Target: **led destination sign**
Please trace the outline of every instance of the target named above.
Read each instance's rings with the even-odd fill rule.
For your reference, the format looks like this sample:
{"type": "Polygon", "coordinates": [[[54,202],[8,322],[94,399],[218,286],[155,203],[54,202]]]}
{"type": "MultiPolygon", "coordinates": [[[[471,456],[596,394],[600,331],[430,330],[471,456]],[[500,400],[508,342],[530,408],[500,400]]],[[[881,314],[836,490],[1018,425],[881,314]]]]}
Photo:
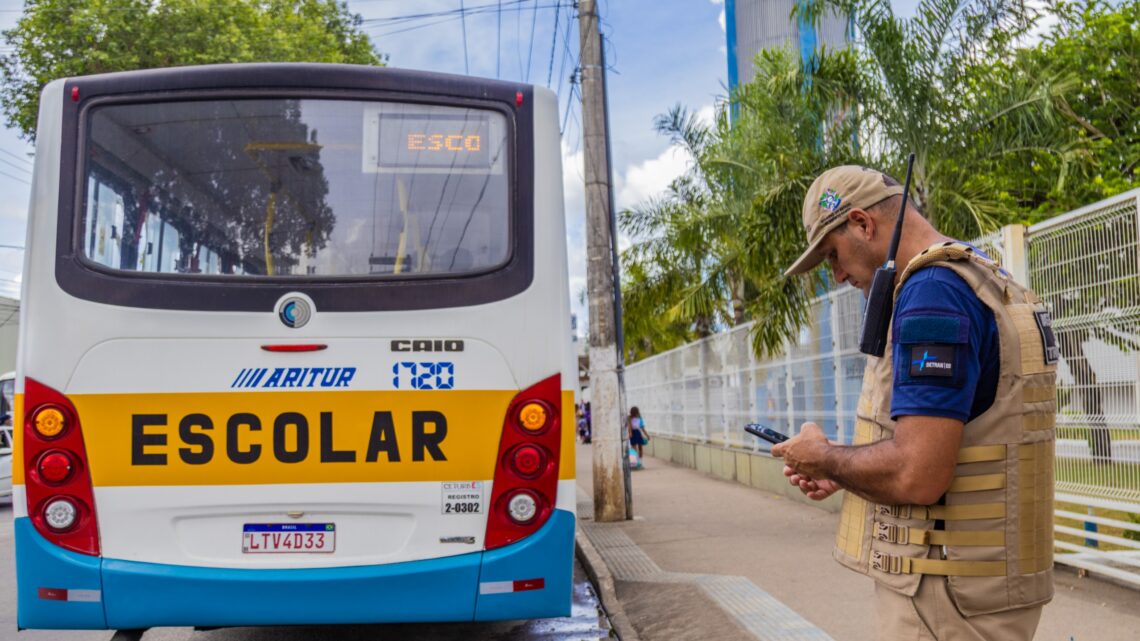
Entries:
{"type": "Polygon", "coordinates": [[[491,167],[492,159],[489,148],[489,117],[484,115],[457,117],[405,114],[386,114],[379,117],[379,166],[386,168],[404,168],[443,167],[459,169],[485,169],[491,167]]]}

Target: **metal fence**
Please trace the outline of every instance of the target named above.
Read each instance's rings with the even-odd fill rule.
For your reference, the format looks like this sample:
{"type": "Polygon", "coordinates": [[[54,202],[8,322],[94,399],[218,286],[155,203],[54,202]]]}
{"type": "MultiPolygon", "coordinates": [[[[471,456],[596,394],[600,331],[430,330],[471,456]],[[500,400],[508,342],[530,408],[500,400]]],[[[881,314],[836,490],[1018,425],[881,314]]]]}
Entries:
{"type": "MultiPolygon", "coordinates": [[[[1021,230],[1003,230],[972,241],[975,245],[1006,264],[1015,275],[1027,273],[1029,284],[1051,308],[1061,356],[1058,374],[1056,560],[1140,586],[1140,269],[1140,190],[1135,190],[1021,230]]],[[[652,433],[753,450],[768,447],[740,430],[746,422],[761,422],[793,435],[807,419],[820,424],[831,439],[850,444],[864,361],[858,347],[863,305],[862,292],[846,286],[818,297],[811,307],[811,321],[778,359],[756,360],[750,347],[751,323],[630,365],[625,374],[628,404],[638,406],[652,433]]]]}

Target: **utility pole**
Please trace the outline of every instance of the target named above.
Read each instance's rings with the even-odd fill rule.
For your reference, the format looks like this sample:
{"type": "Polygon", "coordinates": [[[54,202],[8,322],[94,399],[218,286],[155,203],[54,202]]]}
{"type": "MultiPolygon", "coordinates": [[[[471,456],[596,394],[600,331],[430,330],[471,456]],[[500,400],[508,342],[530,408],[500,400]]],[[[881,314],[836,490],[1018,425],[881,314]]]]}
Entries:
{"type": "Polygon", "coordinates": [[[589,338],[595,520],[600,522],[621,521],[627,518],[623,460],[627,459],[623,446],[624,422],[620,407],[614,313],[614,261],[609,207],[610,177],[608,162],[603,66],[596,0],[580,0],[579,5],[579,20],[583,130],[585,165],[585,191],[587,232],[587,286],[589,302],[589,338]]]}

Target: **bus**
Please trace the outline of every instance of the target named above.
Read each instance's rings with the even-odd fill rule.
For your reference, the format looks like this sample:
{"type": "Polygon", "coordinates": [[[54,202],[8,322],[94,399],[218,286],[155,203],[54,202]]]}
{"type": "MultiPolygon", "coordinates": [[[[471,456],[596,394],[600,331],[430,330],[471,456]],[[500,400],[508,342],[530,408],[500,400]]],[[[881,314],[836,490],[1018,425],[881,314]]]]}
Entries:
{"type": "Polygon", "coordinates": [[[117,629],[524,619],[569,615],[575,526],[574,387],[558,111],[552,91],[516,83],[387,68],[314,64],[237,64],[134,71],[52,81],[42,92],[24,272],[17,371],[13,505],[19,628],[117,629]]]}

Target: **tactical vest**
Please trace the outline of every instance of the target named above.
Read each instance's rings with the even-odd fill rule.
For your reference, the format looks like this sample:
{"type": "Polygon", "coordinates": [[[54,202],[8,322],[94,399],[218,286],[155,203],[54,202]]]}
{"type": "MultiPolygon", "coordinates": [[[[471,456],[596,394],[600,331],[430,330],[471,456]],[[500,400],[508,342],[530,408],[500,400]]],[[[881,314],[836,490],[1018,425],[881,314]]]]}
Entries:
{"type": "MultiPolygon", "coordinates": [[[[993,405],[965,425],[953,481],[939,506],[878,505],[846,491],[834,555],[839,562],[906,596],[914,596],[923,574],[947,576],[949,592],[964,616],[997,612],[1048,602],[1053,596],[1053,533],[1055,373],[1058,354],[1048,312],[1033,292],[1015,282],[993,262],[978,256],[969,246],[948,242],[930,247],[908,264],[895,289],[896,298],[906,280],[918,270],[935,264],[954,270],[994,313],[1000,341],[1000,371],[993,405]]],[[[891,351],[881,358],[868,357],[858,408],[854,444],[867,444],[893,437],[895,424],[890,415],[893,375],[891,351]]]]}

